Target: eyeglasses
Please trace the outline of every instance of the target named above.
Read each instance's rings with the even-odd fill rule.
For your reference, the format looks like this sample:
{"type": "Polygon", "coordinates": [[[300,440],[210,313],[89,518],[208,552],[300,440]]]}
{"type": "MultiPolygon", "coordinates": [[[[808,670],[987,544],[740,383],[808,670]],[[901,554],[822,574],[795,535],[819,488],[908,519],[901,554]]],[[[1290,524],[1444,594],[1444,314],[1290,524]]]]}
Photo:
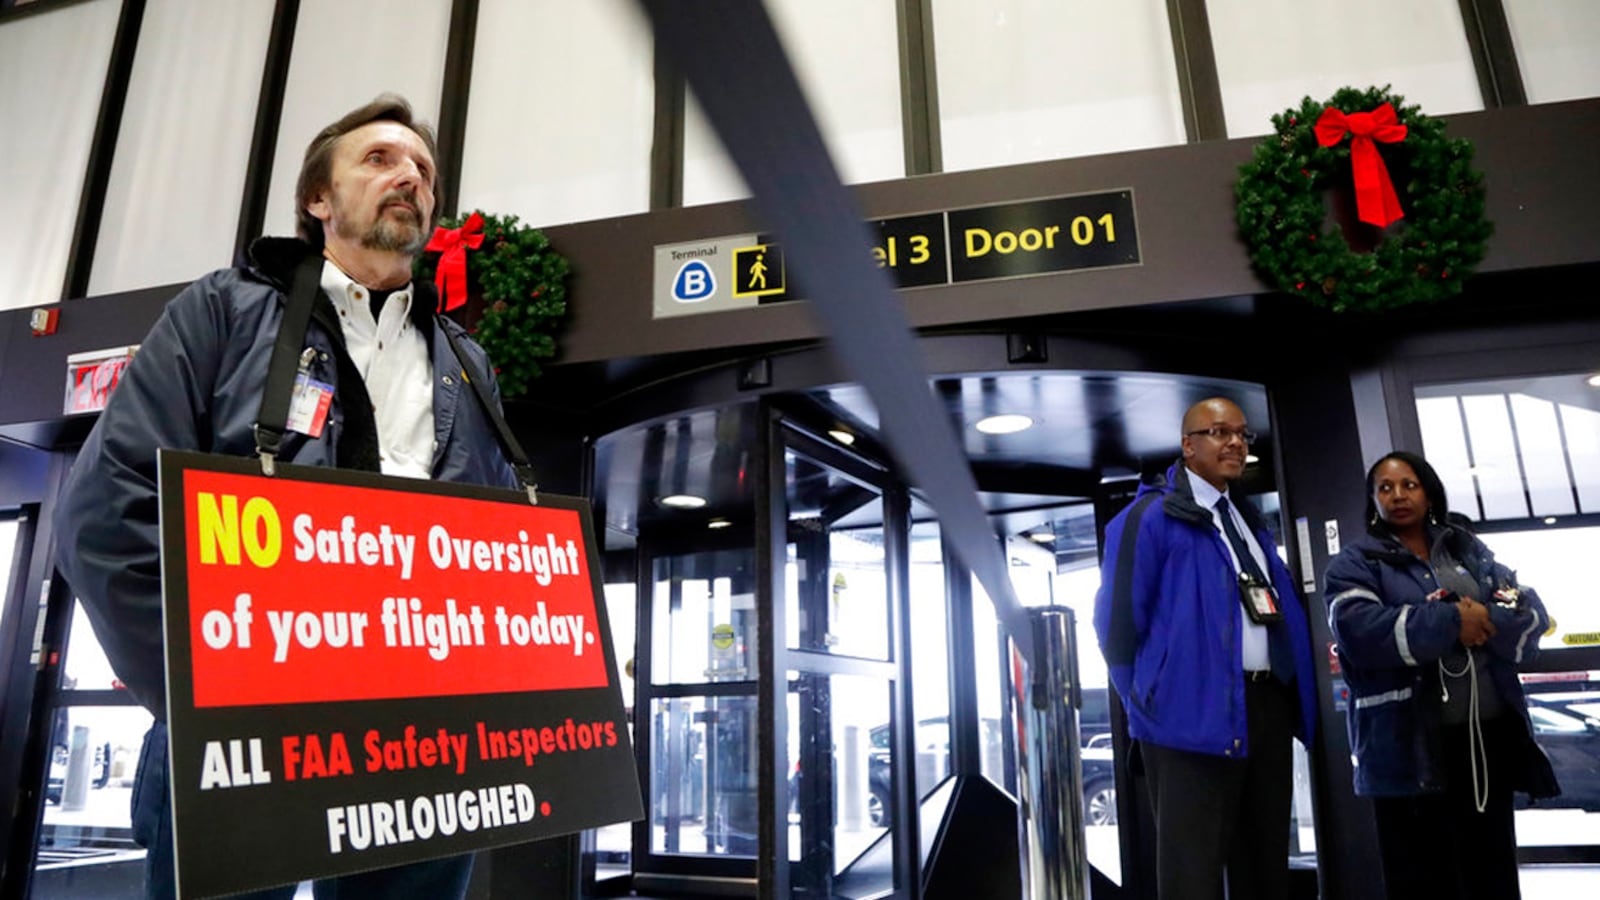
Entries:
{"type": "Polygon", "coordinates": [[[1185,432],[1186,437],[1205,435],[1221,443],[1226,443],[1232,438],[1237,437],[1247,446],[1251,445],[1257,440],[1258,434],[1245,428],[1233,429],[1221,426],[1212,426],[1206,429],[1185,432]]]}

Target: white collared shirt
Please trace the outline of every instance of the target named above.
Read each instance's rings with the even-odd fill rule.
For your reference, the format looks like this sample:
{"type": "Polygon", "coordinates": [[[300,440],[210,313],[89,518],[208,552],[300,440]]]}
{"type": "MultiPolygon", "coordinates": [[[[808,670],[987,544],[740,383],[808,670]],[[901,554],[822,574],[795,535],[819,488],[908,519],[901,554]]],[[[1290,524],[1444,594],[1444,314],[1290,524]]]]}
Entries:
{"type": "Polygon", "coordinates": [[[426,341],[410,319],[411,284],[389,295],[376,322],[372,316],[368,289],[351,279],[330,260],[325,262],[320,283],[338,314],[347,351],[364,382],[373,407],[379,447],[381,471],[385,474],[419,478],[431,477],[435,437],[432,374],[426,341]]]}
{"type": "MultiPolygon", "coordinates": [[[[1248,524],[1242,519],[1234,499],[1225,491],[1220,491],[1190,469],[1188,475],[1195,503],[1211,512],[1214,525],[1228,554],[1236,576],[1241,572],[1240,563],[1223,528],[1221,514],[1215,505],[1220,498],[1228,497],[1230,514],[1261,572],[1270,573],[1263,551],[1248,524]]],[[[1246,672],[1270,669],[1269,647],[1266,626],[1255,624],[1245,615],[1241,603],[1238,614],[1244,627],[1241,636],[1241,665],[1246,672]]]]}

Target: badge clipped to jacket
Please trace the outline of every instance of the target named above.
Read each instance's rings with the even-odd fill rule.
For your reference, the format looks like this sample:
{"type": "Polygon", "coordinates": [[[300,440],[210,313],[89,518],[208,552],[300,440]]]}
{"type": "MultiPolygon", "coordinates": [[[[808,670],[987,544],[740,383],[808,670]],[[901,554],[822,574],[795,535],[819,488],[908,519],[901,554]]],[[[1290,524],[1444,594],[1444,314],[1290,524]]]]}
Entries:
{"type": "Polygon", "coordinates": [[[315,351],[308,347],[302,355],[299,369],[294,382],[286,428],[313,438],[319,438],[325,426],[333,395],[333,386],[310,378],[309,365],[315,351]]]}
{"type": "Polygon", "coordinates": [[[1239,580],[1241,599],[1246,613],[1253,623],[1262,625],[1280,622],[1284,618],[1275,593],[1270,584],[1264,582],[1249,573],[1240,573],[1239,580]]]}

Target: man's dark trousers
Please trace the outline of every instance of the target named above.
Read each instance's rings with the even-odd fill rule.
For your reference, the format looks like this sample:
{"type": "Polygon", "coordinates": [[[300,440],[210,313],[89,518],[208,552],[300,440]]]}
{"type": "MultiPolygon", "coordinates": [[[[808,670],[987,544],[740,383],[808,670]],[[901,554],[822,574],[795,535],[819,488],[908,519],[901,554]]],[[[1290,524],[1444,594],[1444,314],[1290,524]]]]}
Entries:
{"type": "MultiPolygon", "coordinates": [[[[149,900],[172,900],[176,892],[167,752],[167,728],[159,721],[147,733],[141,753],[131,802],[132,834],[136,842],[147,849],[145,897],[149,900]]],[[[313,894],[316,900],[351,900],[417,898],[448,900],[464,897],[471,874],[473,856],[465,855],[313,882],[313,894]]],[[[292,900],[297,891],[297,884],[239,895],[234,900],[292,900]]]]}
{"type": "Polygon", "coordinates": [[[1156,820],[1158,889],[1161,900],[1221,900],[1225,869],[1229,900],[1284,900],[1288,894],[1289,819],[1293,776],[1292,747],[1297,702],[1293,690],[1271,677],[1245,683],[1249,755],[1243,759],[1189,752],[1141,742],[1140,747],[1156,820]]]}

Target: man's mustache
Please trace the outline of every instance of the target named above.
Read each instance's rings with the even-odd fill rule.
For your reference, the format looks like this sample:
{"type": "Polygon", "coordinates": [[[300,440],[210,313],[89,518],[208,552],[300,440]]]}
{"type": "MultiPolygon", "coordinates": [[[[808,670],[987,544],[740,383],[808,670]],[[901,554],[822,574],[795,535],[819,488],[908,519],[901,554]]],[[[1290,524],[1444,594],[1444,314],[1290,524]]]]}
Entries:
{"type": "Polygon", "coordinates": [[[414,191],[396,189],[385,194],[380,201],[380,210],[396,204],[405,205],[414,215],[420,219],[420,208],[414,191]]]}

